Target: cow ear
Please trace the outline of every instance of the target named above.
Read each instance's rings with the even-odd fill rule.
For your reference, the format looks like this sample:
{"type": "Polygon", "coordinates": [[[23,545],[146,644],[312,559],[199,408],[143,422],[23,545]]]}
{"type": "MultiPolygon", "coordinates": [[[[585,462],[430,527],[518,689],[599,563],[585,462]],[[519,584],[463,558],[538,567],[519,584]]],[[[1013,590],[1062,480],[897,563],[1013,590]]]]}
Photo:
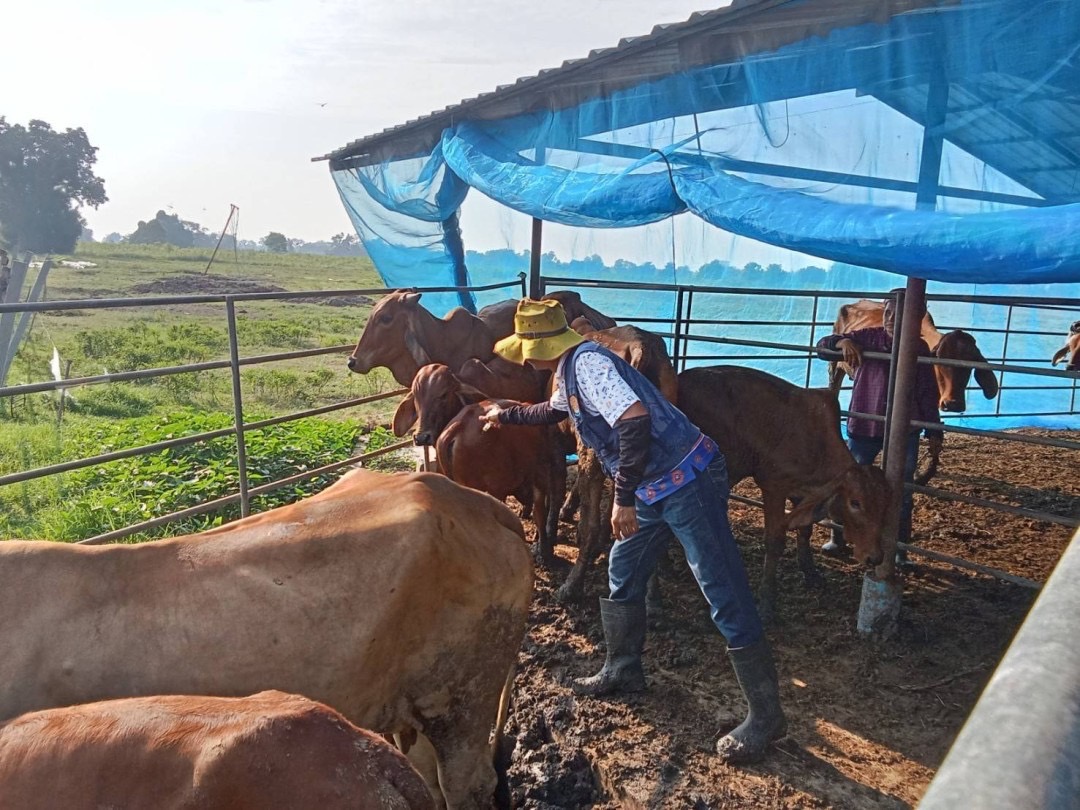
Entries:
{"type": "Polygon", "coordinates": [[[415,292],[410,292],[403,295],[402,302],[409,305],[417,305],[423,293],[415,292]]]}
{"type": "MultiPolygon", "coordinates": [[[[977,383],[983,391],[985,398],[992,399],[997,395],[999,386],[996,376],[993,371],[986,369],[975,369],[974,376],[977,383]]],[[[982,354],[976,350],[977,357],[975,359],[979,362],[987,362],[982,354]]]]}
{"type": "Polygon", "coordinates": [[[823,491],[804,497],[792,510],[787,516],[786,530],[796,529],[811,525],[824,517],[836,493],[823,491]]]}
{"type": "Polygon", "coordinates": [[[489,399],[488,395],[484,393],[472,386],[465,383],[460,383],[458,393],[463,408],[472,404],[476,404],[484,400],[489,399]]]}
{"type": "Polygon", "coordinates": [[[418,417],[415,405],[415,399],[411,391],[403,399],[396,410],[393,419],[392,427],[394,435],[400,437],[404,436],[407,432],[415,423],[418,417]]]}
{"type": "Polygon", "coordinates": [[[416,337],[410,328],[405,334],[405,347],[419,368],[430,364],[434,362],[416,337]]]}

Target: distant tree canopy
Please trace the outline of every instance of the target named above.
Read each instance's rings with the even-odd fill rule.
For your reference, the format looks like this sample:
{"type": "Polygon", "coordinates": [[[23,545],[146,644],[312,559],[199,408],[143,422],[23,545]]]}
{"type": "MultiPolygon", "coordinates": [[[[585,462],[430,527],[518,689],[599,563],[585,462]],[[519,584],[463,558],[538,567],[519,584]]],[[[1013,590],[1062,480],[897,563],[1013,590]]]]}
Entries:
{"type": "Polygon", "coordinates": [[[127,237],[127,242],[134,244],[153,244],[158,243],[169,244],[179,247],[190,247],[195,246],[195,236],[175,214],[166,214],[163,210],[159,210],[153,219],[145,222],[140,220],[135,231],[127,237]]]}
{"type": "Polygon", "coordinates": [[[289,251],[290,247],[290,241],[282,233],[276,232],[271,232],[261,240],[261,244],[265,247],[267,251],[275,253],[285,253],[289,251]]]}
{"type": "Polygon", "coordinates": [[[85,222],[77,207],[85,204],[96,208],[108,200],[102,179],[92,172],[98,149],[90,145],[85,131],[81,128],[57,132],[46,122],[32,119],[27,126],[10,124],[0,115],[0,240],[14,251],[30,251],[38,254],[73,252],[85,222]]]}

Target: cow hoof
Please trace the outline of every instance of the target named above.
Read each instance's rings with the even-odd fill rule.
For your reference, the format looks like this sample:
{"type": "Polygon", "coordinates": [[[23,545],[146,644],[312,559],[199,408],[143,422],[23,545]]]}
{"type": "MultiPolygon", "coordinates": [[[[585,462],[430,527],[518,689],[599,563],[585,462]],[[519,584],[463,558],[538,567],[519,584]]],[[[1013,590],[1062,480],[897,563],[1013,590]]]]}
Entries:
{"type": "Polygon", "coordinates": [[[572,584],[568,582],[565,583],[556,590],[555,597],[558,603],[563,604],[570,604],[580,602],[583,594],[583,588],[579,585],[572,584]]]}

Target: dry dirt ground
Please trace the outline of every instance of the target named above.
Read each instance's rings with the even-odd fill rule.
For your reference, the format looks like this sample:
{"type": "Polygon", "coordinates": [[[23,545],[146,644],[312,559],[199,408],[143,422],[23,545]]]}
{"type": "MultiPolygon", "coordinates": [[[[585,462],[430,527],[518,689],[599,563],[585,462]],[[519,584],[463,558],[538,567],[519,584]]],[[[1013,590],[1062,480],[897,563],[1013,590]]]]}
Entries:
{"type": "MultiPolygon", "coordinates": [[[[1034,590],[918,557],[906,578],[899,634],[885,643],[864,641],[855,631],[862,576],[857,565],[816,554],[828,585],[821,591],[805,590],[791,551],[781,568],[779,618],[768,634],[776,654],[790,732],[760,765],[738,768],[721,765],[712,753],[715,738],[742,720],[744,706],[720,637],[677,547],[672,549],[675,573],[662,584],[667,607],[663,623],[650,629],[644,655],[649,691],[629,698],[577,698],[567,686],[570,678],[596,671],[604,653],[596,597],[606,595],[603,558],[592,571],[584,604],[563,606],[552,595],[565,573],[539,571],[530,627],[520,658],[509,736],[515,744],[509,771],[514,807],[541,810],[560,808],[900,808],[915,807],[1036,595],[1034,590]]],[[[1062,515],[1080,516],[1076,451],[949,434],[935,487],[1062,515]]],[[[1044,582],[1072,536],[1069,528],[917,495],[913,544],[1044,582]]],[[[731,521],[753,579],[760,573],[763,553],[760,514],[754,507],[731,503],[731,521]]],[[[1080,432],[1024,430],[1016,433],[1080,440],[1080,432]]],[[[759,493],[745,481],[734,491],[751,498],[759,493]]],[[[825,529],[815,529],[815,548],[828,539],[825,529]]],[[[573,547],[559,546],[561,556],[573,558],[573,547]]]]}

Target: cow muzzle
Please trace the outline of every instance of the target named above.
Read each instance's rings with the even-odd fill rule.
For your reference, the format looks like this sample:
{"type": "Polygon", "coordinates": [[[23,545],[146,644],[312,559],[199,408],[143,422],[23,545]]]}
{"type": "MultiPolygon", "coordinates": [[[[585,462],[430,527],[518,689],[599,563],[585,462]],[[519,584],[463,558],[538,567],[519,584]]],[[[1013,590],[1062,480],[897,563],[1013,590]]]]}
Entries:
{"type": "Polygon", "coordinates": [[[432,435],[430,431],[424,431],[422,432],[417,432],[414,436],[414,444],[417,446],[432,446],[434,443],[432,435]]]}
{"type": "Polygon", "coordinates": [[[864,563],[869,567],[875,567],[881,564],[884,558],[883,552],[880,549],[867,555],[864,563]]]}
{"type": "Polygon", "coordinates": [[[964,399],[950,398],[942,398],[939,403],[939,409],[944,412],[958,413],[966,411],[966,403],[964,399]]]}

